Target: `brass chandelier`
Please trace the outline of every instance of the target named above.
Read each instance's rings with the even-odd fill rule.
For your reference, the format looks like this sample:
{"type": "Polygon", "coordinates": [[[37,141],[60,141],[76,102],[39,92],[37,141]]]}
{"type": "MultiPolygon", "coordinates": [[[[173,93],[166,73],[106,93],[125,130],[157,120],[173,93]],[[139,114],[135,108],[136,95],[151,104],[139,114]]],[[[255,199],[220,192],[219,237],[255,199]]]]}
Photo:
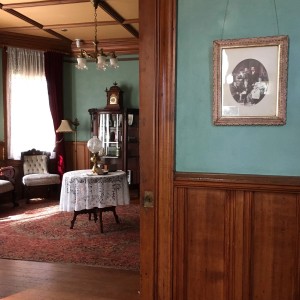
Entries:
{"type": "Polygon", "coordinates": [[[97,69],[105,71],[107,67],[111,67],[115,69],[119,68],[117,56],[116,56],[115,52],[110,52],[109,64],[107,59],[108,55],[104,53],[103,49],[98,50],[98,45],[99,43],[97,39],[97,9],[99,4],[101,0],[90,0],[93,4],[94,8],[94,25],[95,31],[93,45],[94,43],[94,52],[90,53],[80,47],[81,45],[81,40],[79,39],[75,39],[77,48],[80,48],[80,54],[77,58],[77,64],[75,67],[80,70],[83,70],[88,69],[87,64],[86,66],[87,59],[91,59],[95,61],[97,65],[97,69]]]}

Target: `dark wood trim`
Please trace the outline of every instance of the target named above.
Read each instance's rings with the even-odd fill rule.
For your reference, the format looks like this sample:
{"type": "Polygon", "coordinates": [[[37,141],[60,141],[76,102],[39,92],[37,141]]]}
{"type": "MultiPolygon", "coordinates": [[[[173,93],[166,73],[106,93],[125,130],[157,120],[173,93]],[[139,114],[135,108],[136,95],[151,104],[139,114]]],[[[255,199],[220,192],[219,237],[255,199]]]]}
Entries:
{"type": "MultiPolygon", "coordinates": [[[[0,162],[3,163],[5,160],[5,145],[4,141],[0,141],[0,162]]],[[[0,166],[2,166],[2,164],[1,164],[0,166]]]]}
{"type": "MultiPolygon", "coordinates": [[[[86,27],[94,27],[95,23],[93,22],[85,22],[81,23],[70,23],[60,24],[46,25],[42,27],[45,29],[60,29],[67,28],[86,27]]],[[[104,26],[117,25],[120,23],[117,21],[98,21],[97,24],[97,26],[104,26]]],[[[123,24],[128,24],[139,23],[139,19],[128,19],[123,21],[123,24]]],[[[30,29],[31,27],[28,28],[24,27],[20,28],[20,27],[17,29],[22,29],[22,28],[26,29],[30,29]]],[[[5,30],[5,27],[4,29],[1,30],[5,30]]],[[[12,27],[9,28],[12,29],[12,27]]]]}
{"type": "MultiPolygon", "coordinates": [[[[0,47],[8,46],[42,50],[43,51],[54,51],[63,53],[69,55],[77,56],[81,52],[76,46],[74,41],[67,42],[52,38],[38,37],[24,34],[20,34],[9,32],[0,32],[0,47]]],[[[105,52],[115,51],[118,54],[139,54],[139,43],[138,39],[133,38],[127,39],[119,39],[101,40],[101,46],[105,52]]],[[[83,41],[82,44],[82,48],[89,52],[94,52],[94,46],[92,41],[83,41]]]]}
{"type": "MultiPolygon", "coordinates": [[[[122,54],[138,54],[139,52],[139,40],[134,38],[128,38],[124,39],[115,39],[101,40],[101,48],[105,51],[103,52],[108,52],[115,51],[117,55],[122,54]]],[[[88,52],[94,52],[94,46],[93,41],[86,41],[86,40],[81,42],[81,48],[87,51],[88,52]]],[[[77,48],[76,45],[75,41],[73,41],[71,46],[72,48],[72,55],[75,56],[79,54],[81,50],[77,48]]]]}
{"type": "Polygon", "coordinates": [[[8,46],[25,48],[34,49],[45,51],[53,51],[60,52],[66,54],[71,54],[71,42],[61,41],[63,40],[42,37],[38,37],[29,35],[21,34],[6,32],[0,32],[0,47],[8,46]]]}
{"type": "Polygon", "coordinates": [[[156,245],[155,238],[156,234],[155,213],[154,208],[143,208],[143,197],[146,191],[152,191],[154,195],[154,200],[157,200],[156,183],[158,164],[156,161],[156,149],[155,149],[157,134],[155,131],[156,108],[157,70],[157,66],[156,37],[156,30],[157,22],[155,18],[157,7],[157,1],[147,0],[140,2],[139,11],[139,16],[143,21],[140,25],[140,53],[139,76],[140,112],[140,138],[140,156],[140,193],[141,197],[140,226],[140,241],[141,245],[140,258],[140,270],[141,280],[140,284],[142,300],[153,299],[158,299],[155,296],[155,286],[156,266],[155,261],[156,245]]]}
{"type": "Polygon", "coordinates": [[[65,37],[50,29],[45,29],[44,30],[43,25],[20,13],[19,12],[12,9],[5,9],[6,12],[28,23],[34,26],[39,29],[43,30],[51,35],[52,35],[58,38],[67,42],[71,42],[72,41],[65,37]]]}
{"type": "Polygon", "coordinates": [[[3,105],[4,131],[3,153],[2,158],[3,156],[3,160],[5,160],[8,158],[7,153],[7,148],[8,132],[8,128],[7,124],[8,124],[7,104],[7,49],[5,46],[2,50],[2,76],[3,96],[3,105]]]}
{"type": "Polygon", "coordinates": [[[141,208],[141,283],[142,299],[173,299],[172,293],[173,237],[173,186],[174,152],[174,126],[175,72],[176,0],[159,1],[145,0],[140,3],[140,19],[144,21],[140,25],[140,137],[141,173],[141,198],[148,190],[154,193],[154,208],[141,208]]]}
{"type": "Polygon", "coordinates": [[[174,148],[175,100],[176,44],[176,5],[177,1],[169,0],[164,1],[158,1],[159,5],[158,18],[159,16],[159,35],[158,40],[159,66],[159,84],[157,92],[158,108],[158,141],[157,148],[159,173],[158,180],[157,224],[158,230],[157,243],[158,241],[157,256],[157,273],[158,299],[173,299],[173,280],[172,276],[173,272],[173,239],[174,235],[173,226],[173,212],[174,208],[173,187],[174,153],[174,148]]]}
{"type": "MultiPolygon", "coordinates": [[[[95,23],[93,22],[85,22],[81,23],[71,23],[59,24],[43,25],[42,28],[45,29],[61,29],[68,28],[87,27],[93,27],[95,23]]],[[[29,30],[40,29],[35,26],[23,26],[21,27],[4,27],[0,28],[0,32],[12,31],[19,30],[29,30]]],[[[116,21],[98,21],[97,24],[97,26],[102,26],[116,25],[120,24],[116,21]]]]}
{"type": "Polygon", "coordinates": [[[174,184],[176,187],[185,186],[185,187],[192,186],[197,186],[210,187],[226,189],[244,190],[244,189],[256,191],[269,190],[281,192],[282,191],[296,192],[296,193],[300,192],[300,176],[286,176],[264,175],[257,175],[235,174],[223,174],[201,173],[192,173],[176,172],[174,180],[175,178],[174,184]]]}
{"type": "Polygon", "coordinates": [[[2,8],[5,9],[25,8],[31,7],[46,6],[54,5],[69,4],[79,3],[86,2],[90,2],[90,0],[60,0],[58,1],[54,0],[51,0],[47,1],[38,1],[26,2],[16,3],[6,4],[2,4],[2,8]]]}
{"type": "Polygon", "coordinates": [[[139,34],[137,30],[130,24],[126,24],[124,23],[125,19],[111,7],[108,3],[104,1],[100,1],[99,3],[99,7],[100,7],[114,19],[125,29],[136,38],[139,38],[139,34]]]}

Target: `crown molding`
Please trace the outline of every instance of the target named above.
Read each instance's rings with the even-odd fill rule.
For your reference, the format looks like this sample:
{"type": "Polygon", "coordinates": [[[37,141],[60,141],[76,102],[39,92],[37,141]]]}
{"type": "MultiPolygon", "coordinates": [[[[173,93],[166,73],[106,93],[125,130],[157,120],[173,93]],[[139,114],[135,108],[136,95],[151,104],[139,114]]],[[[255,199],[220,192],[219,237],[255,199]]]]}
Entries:
{"type": "Polygon", "coordinates": [[[4,47],[7,46],[33,49],[45,51],[52,51],[59,52],[67,54],[71,54],[71,42],[64,40],[41,37],[34,36],[16,33],[4,32],[0,32],[0,46],[4,47]]]}

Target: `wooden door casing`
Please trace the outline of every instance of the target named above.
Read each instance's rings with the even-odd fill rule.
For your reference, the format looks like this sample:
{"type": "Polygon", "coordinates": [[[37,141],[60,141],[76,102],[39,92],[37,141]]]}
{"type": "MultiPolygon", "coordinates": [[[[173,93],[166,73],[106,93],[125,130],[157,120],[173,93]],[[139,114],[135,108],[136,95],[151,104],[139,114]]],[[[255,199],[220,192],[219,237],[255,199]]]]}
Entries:
{"type": "Polygon", "coordinates": [[[139,67],[140,77],[140,187],[141,209],[140,215],[141,225],[140,233],[141,241],[141,299],[172,299],[172,233],[173,221],[172,217],[173,205],[173,181],[174,159],[174,119],[175,97],[175,58],[176,36],[176,0],[158,1],[146,0],[139,3],[140,29],[139,67]],[[143,198],[147,192],[153,193],[154,199],[153,208],[144,208],[143,203],[143,198]]]}

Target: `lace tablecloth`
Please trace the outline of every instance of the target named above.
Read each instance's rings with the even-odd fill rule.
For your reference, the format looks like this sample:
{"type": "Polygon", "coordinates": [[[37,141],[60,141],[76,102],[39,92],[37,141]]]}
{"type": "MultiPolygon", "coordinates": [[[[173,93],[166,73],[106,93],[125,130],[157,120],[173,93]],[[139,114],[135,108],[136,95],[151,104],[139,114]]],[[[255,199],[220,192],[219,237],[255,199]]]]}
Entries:
{"type": "Polygon", "coordinates": [[[60,199],[60,211],[80,211],[86,209],[91,209],[95,207],[99,208],[129,204],[129,192],[126,173],[122,171],[111,172],[106,175],[95,175],[89,170],[79,170],[67,172],[63,175],[60,199]]]}

